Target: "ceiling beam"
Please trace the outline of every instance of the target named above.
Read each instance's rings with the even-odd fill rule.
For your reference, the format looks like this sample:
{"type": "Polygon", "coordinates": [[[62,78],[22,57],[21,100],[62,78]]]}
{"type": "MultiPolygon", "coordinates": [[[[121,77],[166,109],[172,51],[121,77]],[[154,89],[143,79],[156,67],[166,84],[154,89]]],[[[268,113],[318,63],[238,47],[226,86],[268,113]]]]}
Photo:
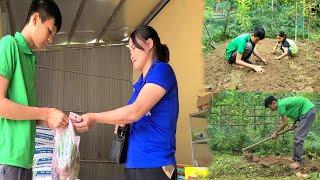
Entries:
{"type": "Polygon", "coordinates": [[[79,6],[77,13],[73,22],[73,24],[68,34],[67,39],[67,44],[69,45],[74,34],[80,18],[84,8],[87,1],[88,0],[82,0],[80,5],[79,6]]]}
{"type": "Polygon", "coordinates": [[[126,0],[121,0],[116,8],[113,12],[111,16],[107,21],[105,25],[103,27],[96,39],[96,43],[100,43],[99,42],[102,38],[103,36],[110,27],[110,26],[116,17],[118,15],[126,0]]]}
{"type": "Polygon", "coordinates": [[[167,4],[170,0],[163,0],[148,14],[142,22],[141,25],[148,25],[157,15],[167,4]]]}
{"type": "Polygon", "coordinates": [[[112,41],[112,42],[94,43],[87,44],[87,43],[78,44],[62,45],[49,45],[44,49],[33,49],[33,51],[38,52],[51,51],[55,51],[69,49],[73,49],[90,48],[104,47],[109,46],[107,47],[116,46],[126,46],[127,44],[127,43],[120,41],[112,41]]]}

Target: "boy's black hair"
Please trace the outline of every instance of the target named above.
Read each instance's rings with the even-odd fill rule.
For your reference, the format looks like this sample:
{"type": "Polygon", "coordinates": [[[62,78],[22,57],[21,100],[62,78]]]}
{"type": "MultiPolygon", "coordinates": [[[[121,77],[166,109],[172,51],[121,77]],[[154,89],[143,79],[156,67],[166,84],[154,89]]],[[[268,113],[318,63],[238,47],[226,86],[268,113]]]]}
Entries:
{"type": "Polygon", "coordinates": [[[62,18],[60,10],[57,4],[52,0],[33,0],[30,6],[25,24],[28,24],[32,15],[37,12],[38,13],[40,14],[41,21],[43,22],[51,18],[53,18],[55,21],[55,25],[57,29],[57,33],[60,30],[62,22],[62,18]]]}
{"type": "Polygon", "coordinates": [[[286,38],[286,35],[284,31],[279,31],[277,35],[280,37],[285,38],[286,38]]]}
{"type": "Polygon", "coordinates": [[[278,99],[273,96],[269,96],[265,98],[264,103],[264,104],[266,108],[270,106],[268,105],[271,105],[273,101],[278,101],[278,99]]]}
{"type": "Polygon", "coordinates": [[[261,40],[265,38],[265,31],[263,27],[261,26],[256,26],[252,32],[253,36],[256,37],[257,37],[261,40]]]}

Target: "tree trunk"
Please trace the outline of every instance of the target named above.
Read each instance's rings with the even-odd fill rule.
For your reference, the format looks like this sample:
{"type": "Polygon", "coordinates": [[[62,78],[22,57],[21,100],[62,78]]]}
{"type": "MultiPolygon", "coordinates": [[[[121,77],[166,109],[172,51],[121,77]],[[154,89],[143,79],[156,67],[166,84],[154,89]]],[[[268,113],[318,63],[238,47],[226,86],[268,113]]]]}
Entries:
{"type": "Polygon", "coordinates": [[[303,27],[302,26],[303,30],[302,28],[303,34],[303,40],[305,37],[305,20],[303,15],[302,19],[303,17],[302,22],[303,23],[302,25],[303,27]]]}
{"type": "Polygon", "coordinates": [[[310,60],[310,37],[311,31],[310,33],[311,29],[310,31],[311,27],[311,15],[312,17],[311,12],[311,3],[312,2],[308,1],[308,12],[309,10],[308,15],[309,15],[308,18],[308,35],[307,50],[307,60],[310,60]]]}
{"type": "MultiPolygon", "coordinates": [[[[271,9],[272,12],[271,17],[273,23],[274,21],[273,13],[274,9],[274,0],[272,0],[271,9]]],[[[271,27],[272,31],[274,29],[273,26],[274,28],[273,24],[272,22],[271,27]]]]}
{"type": "Polygon", "coordinates": [[[303,26],[302,24],[303,28],[302,26],[303,35],[303,39],[305,39],[305,4],[306,4],[305,0],[303,0],[302,5],[303,9],[302,10],[302,20],[303,26]]]}
{"type": "Polygon", "coordinates": [[[225,36],[226,38],[226,32],[228,24],[228,21],[231,9],[231,6],[228,2],[228,8],[225,21],[224,25],[224,29],[222,34],[224,38],[225,36]]]}

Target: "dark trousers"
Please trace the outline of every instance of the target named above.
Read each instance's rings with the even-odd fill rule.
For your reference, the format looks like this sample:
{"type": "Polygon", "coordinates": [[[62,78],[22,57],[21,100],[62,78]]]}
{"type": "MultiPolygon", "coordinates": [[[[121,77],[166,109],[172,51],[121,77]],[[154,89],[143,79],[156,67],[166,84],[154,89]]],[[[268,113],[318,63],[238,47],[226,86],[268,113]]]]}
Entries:
{"type": "Polygon", "coordinates": [[[158,168],[125,168],[125,180],[177,180],[177,169],[175,169],[171,179],[167,176],[162,168],[162,167],[158,168]]]}
{"type": "Polygon", "coordinates": [[[1,165],[0,163],[0,180],[32,180],[32,169],[27,169],[13,166],[7,165],[1,165]]]}
{"type": "MultiPolygon", "coordinates": [[[[250,42],[247,42],[246,45],[245,51],[243,52],[241,60],[243,61],[251,64],[249,60],[249,58],[250,58],[252,54],[254,49],[254,45],[250,42]]],[[[229,59],[229,63],[232,64],[236,62],[237,51],[234,51],[231,55],[229,59]]]]}
{"type": "Polygon", "coordinates": [[[314,108],[308,112],[300,117],[300,121],[296,129],[295,128],[294,145],[294,149],[293,160],[297,162],[301,163],[302,159],[303,149],[304,138],[305,139],[308,133],[311,128],[313,122],[315,118],[316,113],[316,109],[314,108]]]}

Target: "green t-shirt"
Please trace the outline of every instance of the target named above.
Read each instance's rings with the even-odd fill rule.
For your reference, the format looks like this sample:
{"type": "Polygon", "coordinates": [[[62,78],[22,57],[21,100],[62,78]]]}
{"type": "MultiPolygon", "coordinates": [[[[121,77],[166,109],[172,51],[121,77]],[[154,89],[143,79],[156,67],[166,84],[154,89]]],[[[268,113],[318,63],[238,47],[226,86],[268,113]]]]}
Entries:
{"type": "Polygon", "coordinates": [[[305,114],[309,111],[315,106],[311,101],[306,98],[299,96],[294,96],[296,97],[291,97],[282,99],[278,101],[278,112],[280,116],[285,116],[295,120],[298,120],[301,116],[305,114]]]}
{"type": "MultiPolygon", "coordinates": [[[[36,59],[34,55],[31,51],[25,39],[22,34],[17,32],[14,37],[9,35],[4,37],[0,40],[0,75],[4,77],[10,81],[7,91],[6,97],[16,103],[28,106],[35,106],[37,102],[35,80],[35,69],[36,59]]],[[[0,164],[10,165],[25,168],[31,168],[32,164],[35,145],[36,121],[32,120],[12,120],[0,117],[0,164]]]]}
{"type": "Polygon", "coordinates": [[[228,62],[229,60],[229,59],[231,55],[234,51],[236,51],[241,54],[243,54],[245,50],[247,41],[248,42],[251,42],[251,38],[249,33],[245,33],[247,34],[243,34],[231,40],[232,41],[228,43],[226,50],[226,57],[225,57],[228,62]]]}

